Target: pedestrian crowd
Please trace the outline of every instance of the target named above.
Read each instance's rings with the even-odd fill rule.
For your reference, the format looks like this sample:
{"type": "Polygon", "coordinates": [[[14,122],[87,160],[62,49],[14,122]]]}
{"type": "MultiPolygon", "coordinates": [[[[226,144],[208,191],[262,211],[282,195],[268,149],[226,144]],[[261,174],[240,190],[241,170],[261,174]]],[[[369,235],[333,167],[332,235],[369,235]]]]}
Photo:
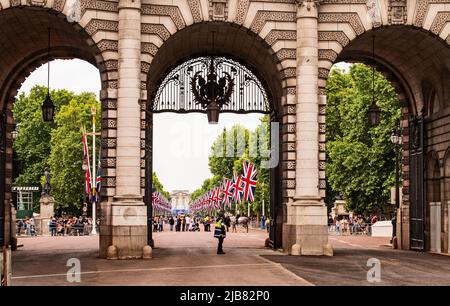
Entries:
{"type": "MultiPolygon", "coordinates": [[[[79,236],[88,235],[91,233],[93,226],[92,218],[88,217],[81,216],[77,217],[72,217],[65,216],[61,217],[52,217],[48,222],[48,234],[52,236],[79,236]]],[[[26,218],[17,220],[16,229],[17,227],[17,235],[20,236],[23,234],[29,236],[36,236],[38,231],[35,223],[34,218],[26,218]]],[[[98,221],[97,225],[96,229],[98,229],[98,221]]],[[[47,233],[41,233],[45,235],[47,233]]]]}
{"type": "Polygon", "coordinates": [[[153,219],[153,232],[160,232],[164,231],[165,225],[168,224],[169,226],[169,231],[183,232],[188,231],[200,231],[200,227],[199,224],[203,222],[203,219],[199,216],[186,215],[182,215],[170,216],[155,216],[153,219]]]}
{"type": "Polygon", "coordinates": [[[334,232],[338,235],[342,235],[346,234],[355,235],[361,234],[366,235],[371,235],[371,226],[376,223],[379,219],[377,215],[372,215],[365,217],[361,214],[354,216],[347,216],[333,217],[329,214],[328,221],[328,228],[329,232],[334,232]]]}

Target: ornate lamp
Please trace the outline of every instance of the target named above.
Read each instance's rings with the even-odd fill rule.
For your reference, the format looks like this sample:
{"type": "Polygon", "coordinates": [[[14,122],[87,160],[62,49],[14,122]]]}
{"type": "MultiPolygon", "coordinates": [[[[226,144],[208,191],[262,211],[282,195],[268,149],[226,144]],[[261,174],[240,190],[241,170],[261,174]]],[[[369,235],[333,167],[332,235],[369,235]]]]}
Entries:
{"type": "Polygon", "coordinates": [[[378,124],[380,120],[380,112],[379,108],[376,104],[375,101],[373,101],[368,110],[368,116],[369,122],[371,126],[374,126],[378,124]]]}
{"type": "Polygon", "coordinates": [[[16,124],[14,129],[11,133],[13,141],[14,140],[18,139],[16,138],[18,137],[20,124],[16,124]]]}
{"type": "Polygon", "coordinates": [[[228,104],[234,89],[235,84],[230,74],[226,72],[221,73],[225,76],[218,78],[214,55],[209,58],[208,72],[205,79],[202,75],[203,71],[197,71],[191,79],[191,87],[195,102],[200,105],[206,110],[209,124],[217,124],[218,122],[220,110],[223,106],[228,104]]]}
{"type": "Polygon", "coordinates": [[[50,94],[50,89],[49,85],[50,81],[50,26],[48,29],[48,54],[47,52],[48,60],[48,82],[47,87],[48,89],[46,98],[42,106],[43,121],[47,122],[52,122],[54,117],[55,107],[51,99],[50,94]]]}

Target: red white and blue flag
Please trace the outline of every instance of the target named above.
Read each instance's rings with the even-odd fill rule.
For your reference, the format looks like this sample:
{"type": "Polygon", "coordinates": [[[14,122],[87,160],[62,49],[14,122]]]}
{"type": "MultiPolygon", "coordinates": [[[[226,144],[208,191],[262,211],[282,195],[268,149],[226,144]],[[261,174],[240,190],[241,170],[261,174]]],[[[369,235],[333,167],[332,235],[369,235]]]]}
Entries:
{"type": "Polygon", "coordinates": [[[229,206],[227,207],[231,208],[231,203],[233,198],[233,194],[232,181],[229,179],[225,179],[222,185],[222,192],[224,196],[223,200],[224,202],[224,206],[229,206]]]}
{"type": "Polygon", "coordinates": [[[236,204],[237,203],[241,203],[241,196],[243,192],[242,181],[240,176],[238,176],[234,171],[233,175],[234,179],[232,186],[233,190],[233,198],[236,204]]]}
{"type": "Polygon", "coordinates": [[[221,195],[221,188],[215,188],[215,195],[214,197],[216,201],[216,206],[215,206],[216,208],[220,209],[223,198],[222,200],[221,195]]]}
{"type": "Polygon", "coordinates": [[[91,181],[90,164],[88,146],[86,133],[83,133],[82,138],[84,154],[84,158],[86,167],[85,174],[85,190],[86,194],[90,195],[91,193],[91,181]]]}
{"type": "Polygon", "coordinates": [[[214,194],[213,190],[210,190],[209,193],[208,198],[209,202],[208,205],[211,210],[215,205],[215,201],[214,194]]]}
{"type": "Polygon", "coordinates": [[[244,161],[243,164],[243,172],[242,179],[244,186],[244,190],[243,199],[252,202],[254,201],[254,194],[256,187],[257,182],[256,178],[256,174],[257,174],[256,168],[252,163],[248,161],[244,161]]]}

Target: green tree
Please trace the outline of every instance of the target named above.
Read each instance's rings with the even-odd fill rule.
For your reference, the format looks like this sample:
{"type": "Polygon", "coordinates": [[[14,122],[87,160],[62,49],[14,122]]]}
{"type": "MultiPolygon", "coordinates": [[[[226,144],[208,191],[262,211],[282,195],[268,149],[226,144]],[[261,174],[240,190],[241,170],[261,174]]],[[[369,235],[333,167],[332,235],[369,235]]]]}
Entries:
{"type": "MultiPolygon", "coordinates": [[[[81,168],[83,157],[80,126],[85,122],[87,129],[91,130],[90,108],[95,105],[100,111],[100,105],[93,94],[84,93],[79,96],[66,90],[57,90],[51,91],[51,96],[55,106],[55,120],[51,123],[43,122],[41,107],[47,93],[47,88],[43,86],[34,86],[28,95],[21,93],[14,104],[13,113],[15,122],[19,125],[19,134],[13,145],[16,155],[16,165],[20,165],[17,170],[18,175],[14,180],[14,185],[21,185],[42,186],[43,179],[43,170],[46,166],[50,167],[52,177],[51,182],[52,188],[51,193],[55,198],[56,204],[55,209],[69,213],[80,213],[82,199],[84,187],[84,176],[81,168]]],[[[100,112],[97,112],[97,119],[100,119],[100,112]]]]}
{"type": "MultiPolygon", "coordinates": [[[[82,132],[81,127],[85,125],[88,132],[92,132],[92,121],[91,108],[94,107],[99,110],[96,114],[96,122],[100,123],[101,114],[100,110],[101,106],[92,93],[83,93],[77,96],[70,92],[71,98],[69,102],[61,107],[55,117],[56,128],[51,131],[51,153],[48,161],[52,174],[51,185],[52,183],[52,195],[55,197],[56,207],[60,212],[64,211],[70,214],[80,214],[82,205],[85,185],[84,171],[82,171],[82,165],[84,157],[82,139],[82,132]]],[[[98,150],[97,152],[95,169],[97,172],[98,166],[98,150]]],[[[100,148],[100,137],[97,137],[96,147],[100,148]]],[[[96,132],[100,132],[101,124],[96,124],[96,132]]],[[[92,163],[92,147],[89,146],[91,161],[92,163]]]]}
{"type": "MultiPolygon", "coordinates": [[[[260,137],[264,129],[266,135],[270,135],[270,120],[269,116],[264,116],[255,131],[251,132],[241,125],[235,125],[228,131],[225,129],[216,139],[211,147],[211,154],[209,158],[210,171],[214,176],[205,180],[200,188],[196,189],[191,195],[191,200],[194,201],[215,186],[219,186],[225,178],[233,179],[233,171],[241,175],[244,160],[250,160],[257,168],[257,185],[255,195],[255,200],[250,206],[253,213],[260,215],[262,212],[262,201],[265,200],[265,211],[267,216],[269,211],[270,193],[269,170],[261,166],[262,162],[268,159],[263,156],[267,156],[270,146],[270,137],[266,137],[267,144],[258,143],[265,137],[260,137]]],[[[239,206],[240,212],[246,214],[248,209],[248,203],[244,200],[239,206]]]]}
{"type": "MultiPolygon", "coordinates": [[[[31,89],[29,96],[22,92],[15,102],[13,110],[13,117],[19,129],[19,133],[17,138],[14,142],[13,147],[17,155],[17,161],[20,167],[18,175],[14,181],[14,185],[29,186],[39,186],[44,168],[48,165],[47,160],[50,153],[50,137],[51,130],[57,125],[54,123],[43,122],[41,106],[47,94],[47,88],[43,86],[36,86],[31,89]]],[[[52,91],[51,96],[56,108],[56,112],[72,98],[71,94],[65,91],[52,91]]]]}
{"type": "Polygon", "coordinates": [[[225,178],[229,178],[233,176],[234,162],[248,151],[248,144],[250,132],[244,127],[240,125],[235,125],[228,131],[224,129],[223,133],[216,138],[211,148],[211,154],[209,157],[209,167],[211,172],[215,177],[214,181],[219,182],[225,178]]]}
{"type": "MultiPolygon", "coordinates": [[[[327,179],[332,191],[343,195],[347,203],[348,209],[358,212],[379,212],[386,208],[390,195],[389,188],[394,184],[394,175],[395,159],[394,148],[390,141],[390,134],[400,117],[400,107],[395,90],[385,78],[379,73],[375,73],[375,91],[376,103],[380,109],[380,123],[374,127],[370,126],[367,117],[368,106],[372,103],[372,87],[366,84],[372,84],[372,69],[362,64],[351,65],[349,72],[345,73],[338,69],[333,69],[328,80],[327,89],[327,116],[326,120],[327,128],[327,179]]],[[[327,201],[333,201],[329,197],[327,201]]]]}
{"type": "Polygon", "coordinates": [[[155,191],[160,192],[169,202],[170,200],[170,194],[169,192],[165,190],[163,185],[159,180],[157,176],[156,172],[153,172],[152,179],[153,183],[153,187],[155,191]]]}

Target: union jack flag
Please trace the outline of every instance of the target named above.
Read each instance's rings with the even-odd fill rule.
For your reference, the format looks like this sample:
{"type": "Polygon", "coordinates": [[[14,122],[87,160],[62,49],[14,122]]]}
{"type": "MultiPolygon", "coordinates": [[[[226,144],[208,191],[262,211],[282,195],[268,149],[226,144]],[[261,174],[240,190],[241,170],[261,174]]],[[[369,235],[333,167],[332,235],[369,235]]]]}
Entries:
{"type": "Polygon", "coordinates": [[[232,187],[232,181],[229,179],[225,179],[222,185],[222,192],[224,196],[223,200],[224,202],[224,207],[225,205],[228,206],[230,209],[233,196],[232,187]]]}
{"type": "Polygon", "coordinates": [[[215,205],[214,191],[212,190],[210,190],[209,193],[208,197],[209,203],[209,205],[208,205],[210,209],[214,207],[215,205]]]}
{"type": "Polygon", "coordinates": [[[220,208],[221,206],[222,200],[224,200],[220,197],[221,195],[221,188],[215,188],[215,195],[214,197],[216,201],[216,205],[215,206],[216,208],[220,208]]]}
{"type": "MultiPolygon", "coordinates": [[[[86,133],[83,133],[82,139],[84,152],[84,157],[86,166],[85,175],[85,190],[86,194],[90,195],[91,193],[91,181],[90,164],[88,146],[86,133]]],[[[83,130],[84,132],[84,127],[83,130]]]]}
{"type": "Polygon", "coordinates": [[[233,173],[234,181],[232,185],[233,191],[233,196],[232,196],[236,204],[237,203],[241,203],[241,195],[243,191],[242,182],[240,175],[239,177],[235,172],[233,173]]]}
{"type": "Polygon", "coordinates": [[[248,161],[244,161],[243,164],[243,171],[242,180],[244,184],[244,193],[243,198],[248,201],[253,202],[254,200],[254,194],[256,187],[257,182],[256,177],[257,172],[255,166],[251,163],[248,161]]]}
{"type": "Polygon", "coordinates": [[[94,188],[92,188],[92,194],[91,201],[94,202],[98,203],[100,200],[100,199],[101,182],[102,182],[100,171],[101,171],[100,165],[100,158],[99,160],[97,172],[96,183],[94,188]]]}

